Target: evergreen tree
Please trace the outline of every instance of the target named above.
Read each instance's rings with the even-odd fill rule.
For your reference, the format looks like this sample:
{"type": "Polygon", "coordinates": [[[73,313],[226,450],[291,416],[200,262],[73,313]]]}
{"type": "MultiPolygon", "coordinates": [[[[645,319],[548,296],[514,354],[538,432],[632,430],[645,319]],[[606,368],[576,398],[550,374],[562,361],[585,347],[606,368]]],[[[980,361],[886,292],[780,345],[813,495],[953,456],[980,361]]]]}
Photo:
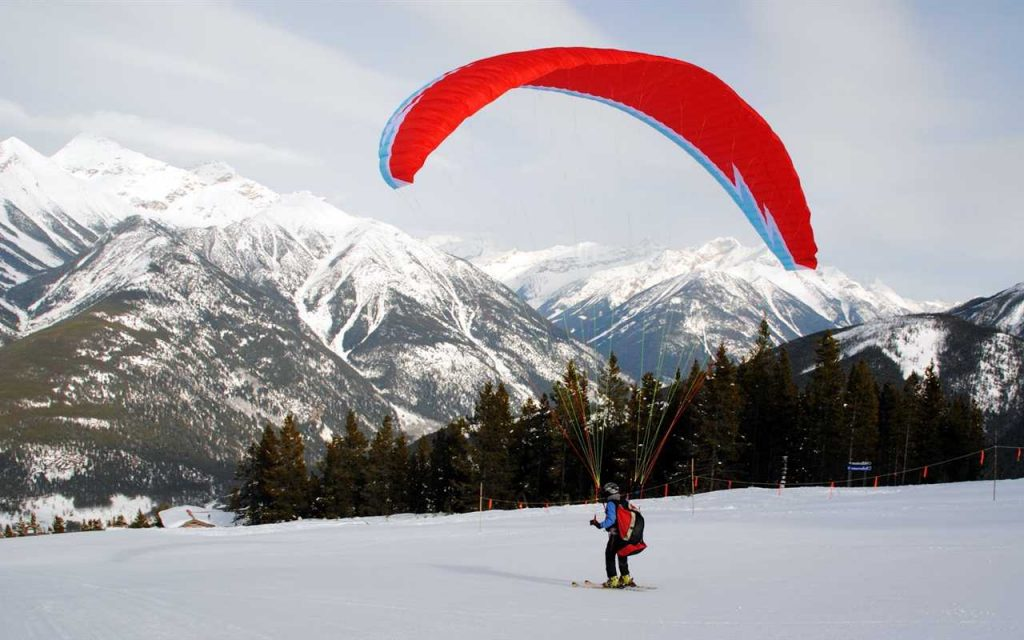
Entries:
{"type": "Polygon", "coordinates": [[[369,442],[365,436],[359,428],[357,416],[353,411],[349,411],[346,418],[345,433],[339,463],[347,475],[345,481],[350,482],[349,496],[351,503],[349,510],[341,515],[347,517],[361,515],[368,515],[366,507],[367,461],[369,442]]]}
{"type": "Polygon", "coordinates": [[[899,483],[916,482],[916,477],[907,475],[907,469],[916,467],[919,459],[917,440],[919,436],[921,418],[920,413],[922,390],[921,377],[913,371],[904,383],[898,408],[897,429],[901,454],[899,483]]]}
{"type": "Polygon", "coordinates": [[[459,418],[436,433],[430,453],[430,470],[429,495],[432,506],[437,512],[452,513],[468,511],[476,508],[476,493],[472,484],[472,469],[467,435],[469,426],[465,419],[459,418]]]}
{"type": "MultiPolygon", "coordinates": [[[[944,460],[943,432],[946,421],[946,400],[938,378],[934,370],[934,362],[926,367],[921,390],[918,414],[919,418],[916,447],[918,466],[944,460]]],[[[948,467],[944,466],[931,470],[926,482],[944,482],[948,467]]]]}
{"type": "Polygon", "coordinates": [[[390,513],[403,513],[409,511],[409,495],[411,491],[409,484],[410,461],[408,443],[408,439],[405,433],[399,428],[394,439],[388,462],[388,473],[390,485],[390,513]]]}
{"type": "Polygon", "coordinates": [[[900,405],[901,399],[899,390],[893,385],[885,382],[879,395],[878,427],[880,444],[879,449],[877,470],[879,475],[891,482],[895,476],[901,468],[900,464],[903,447],[903,434],[900,405]]]}
{"type": "MultiPolygon", "coordinates": [[[[866,460],[874,462],[877,456],[879,439],[878,423],[879,409],[878,390],[869,368],[863,360],[859,360],[853,367],[848,378],[843,404],[846,427],[848,434],[848,449],[846,457],[848,461],[859,461],[866,460]]],[[[847,478],[851,477],[847,471],[847,478]]]]}
{"type": "Polygon", "coordinates": [[[55,534],[61,534],[66,532],[66,527],[64,519],[58,515],[53,518],[52,531],[55,534]]]}
{"type": "Polygon", "coordinates": [[[427,513],[433,510],[429,499],[430,459],[430,442],[425,436],[416,441],[408,467],[407,480],[403,483],[407,486],[408,510],[413,513],[427,513]]]}
{"type": "Polygon", "coordinates": [[[697,427],[699,474],[710,476],[711,487],[715,489],[715,480],[721,476],[734,477],[736,470],[734,464],[738,458],[739,451],[738,442],[741,402],[736,379],[736,370],[728,355],[724,346],[720,344],[715,355],[712,372],[705,383],[702,410],[697,427]]]}
{"type": "Polygon", "coordinates": [[[782,454],[777,448],[779,438],[776,432],[785,427],[778,422],[775,409],[777,401],[774,376],[775,358],[773,354],[769,328],[766,319],[761,319],[754,347],[748,359],[741,363],[737,370],[737,375],[742,401],[739,432],[741,441],[746,445],[743,452],[743,466],[750,479],[756,482],[773,481],[772,472],[775,458],[782,454]]]}
{"type": "Polygon", "coordinates": [[[635,479],[633,469],[637,444],[633,437],[635,430],[629,428],[629,406],[631,395],[630,385],[624,380],[615,354],[611,353],[606,366],[601,372],[595,388],[597,400],[592,420],[593,428],[601,432],[599,436],[604,445],[603,475],[610,479],[615,479],[621,484],[635,479]]]}
{"type": "Polygon", "coordinates": [[[44,532],[44,528],[39,524],[35,511],[30,514],[30,519],[28,525],[29,531],[31,535],[38,535],[44,532]]]}
{"type": "Polygon", "coordinates": [[[792,378],[792,369],[787,350],[780,348],[773,369],[773,385],[774,402],[772,406],[772,443],[771,464],[767,481],[773,483],[781,481],[783,456],[787,457],[787,474],[790,463],[789,459],[793,452],[799,447],[800,402],[799,392],[792,378]]]}
{"type": "Polygon", "coordinates": [[[512,501],[515,495],[512,480],[513,469],[509,452],[513,428],[512,424],[513,420],[509,397],[504,385],[487,382],[479,392],[474,412],[474,421],[476,428],[473,458],[476,462],[477,473],[476,482],[483,482],[485,492],[491,497],[504,501],[512,501]]]}
{"type": "Polygon", "coordinates": [[[128,527],[137,529],[140,528],[149,528],[151,525],[148,517],[139,509],[136,516],[128,527]]]}
{"type": "Polygon", "coordinates": [[[313,511],[317,516],[330,519],[346,517],[352,514],[352,480],[353,470],[344,466],[344,454],[345,442],[341,437],[335,434],[326,446],[324,455],[318,465],[319,474],[315,483],[315,503],[313,511]]]}
{"type": "Polygon", "coordinates": [[[273,521],[288,521],[308,517],[310,510],[311,490],[308,471],[305,461],[305,449],[301,434],[298,429],[293,416],[289,414],[285,419],[279,438],[279,464],[271,470],[270,476],[274,498],[271,509],[273,521]]]}
{"type": "Polygon", "coordinates": [[[3,531],[3,538],[12,538],[16,537],[16,535],[10,524],[6,524],[3,531]]]}
{"type": "Polygon", "coordinates": [[[272,504],[275,498],[273,491],[273,483],[270,477],[272,469],[279,465],[280,455],[279,439],[272,425],[268,424],[264,427],[260,440],[250,444],[236,468],[235,477],[239,482],[239,486],[233,491],[228,507],[239,516],[246,524],[255,525],[273,522],[272,504]]]}
{"type": "Polygon", "coordinates": [[[593,495],[595,488],[589,471],[576,456],[581,455],[599,474],[603,459],[596,447],[598,434],[593,428],[589,398],[589,382],[585,374],[579,371],[574,361],[570,360],[560,380],[554,383],[551,399],[554,404],[552,415],[555,426],[563,436],[566,446],[562,454],[560,493],[564,495],[578,496],[593,495]],[[593,448],[587,443],[593,443],[593,448]]]}
{"type": "Polygon", "coordinates": [[[521,409],[520,416],[513,426],[511,456],[513,470],[513,483],[522,497],[535,502],[560,500],[559,485],[561,466],[564,460],[560,455],[564,446],[564,438],[550,420],[551,407],[547,395],[543,394],[538,403],[529,398],[521,409]]]}
{"type": "Polygon", "coordinates": [[[128,528],[128,522],[123,514],[119,514],[108,522],[108,526],[114,528],[128,528]]]}
{"type": "Polygon", "coordinates": [[[797,467],[802,480],[833,480],[845,477],[847,447],[843,437],[843,397],[845,376],[840,366],[840,355],[838,343],[827,330],[815,350],[815,364],[803,398],[803,418],[801,428],[803,440],[797,467]]]}
{"type": "MultiPolygon", "coordinates": [[[[696,456],[698,449],[698,426],[703,420],[706,394],[706,390],[700,386],[690,405],[680,414],[677,423],[672,427],[672,431],[648,485],[654,485],[690,477],[690,460],[696,456]]],[[[674,419],[678,412],[680,403],[685,401],[686,393],[697,385],[703,385],[704,370],[695,359],[687,376],[676,388],[665,410],[668,420],[674,419]]],[[[649,392],[643,391],[638,401],[638,406],[646,403],[649,392]]],[[[643,386],[647,386],[646,379],[643,386]]]]}
{"type": "Polygon", "coordinates": [[[367,462],[366,511],[368,515],[391,515],[392,496],[391,457],[395,442],[395,435],[392,417],[386,414],[381,425],[371,441],[369,448],[367,462]]]}

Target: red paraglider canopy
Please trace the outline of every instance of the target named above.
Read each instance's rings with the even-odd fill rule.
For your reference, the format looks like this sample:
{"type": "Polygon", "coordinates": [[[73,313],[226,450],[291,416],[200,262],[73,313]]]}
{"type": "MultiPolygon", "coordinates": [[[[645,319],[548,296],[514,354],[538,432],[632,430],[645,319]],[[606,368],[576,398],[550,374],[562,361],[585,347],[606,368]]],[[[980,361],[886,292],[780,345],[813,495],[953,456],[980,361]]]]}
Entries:
{"type": "Polygon", "coordinates": [[[476,61],[447,73],[406,100],[390,118],[381,136],[380,167],[384,179],[395,188],[411,183],[427,158],[463,121],[512,88],[527,88],[556,91],[607,103],[645,121],[684,148],[722,184],[786,268],[817,267],[816,250],[807,202],[788,152],[766,121],[725,83],[706,70],[683,61],[648,54],[607,49],[574,47],[542,49],[504,54],[476,61]]]}

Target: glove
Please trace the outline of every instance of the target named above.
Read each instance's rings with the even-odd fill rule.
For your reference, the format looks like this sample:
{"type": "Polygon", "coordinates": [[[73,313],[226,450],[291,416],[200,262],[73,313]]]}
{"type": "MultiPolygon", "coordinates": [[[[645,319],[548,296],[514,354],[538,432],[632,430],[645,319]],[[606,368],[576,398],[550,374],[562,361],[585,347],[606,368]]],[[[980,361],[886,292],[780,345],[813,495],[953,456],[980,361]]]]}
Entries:
{"type": "Polygon", "coordinates": [[[600,528],[600,523],[598,522],[596,518],[592,518],[590,522],[590,524],[596,528],[600,528]]]}

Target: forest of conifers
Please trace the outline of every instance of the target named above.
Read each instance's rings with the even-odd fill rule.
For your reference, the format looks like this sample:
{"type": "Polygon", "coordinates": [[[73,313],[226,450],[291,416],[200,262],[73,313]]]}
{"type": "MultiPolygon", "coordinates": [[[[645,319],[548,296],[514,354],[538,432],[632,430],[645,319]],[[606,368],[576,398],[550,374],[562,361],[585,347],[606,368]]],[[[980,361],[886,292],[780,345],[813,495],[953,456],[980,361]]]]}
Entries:
{"type": "Polygon", "coordinates": [[[965,480],[979,478],[980,461],[971,455],[921,474],[920,468],[983,449],[982,414],[966,396],[947,397],[932,366],[899,384],[878,385],[866,363],[856,362],[847,374],[840,365],[839,345],[827,332],[817,345],[815,364],[802,390],[794,383],[786,350],[772,347],[766,323],[762,322],[754,349],[737,360],[721,346],[711,360],[665,382],[648,373],[636,384],[623,378],[613,353],[592,382],[571,361],[550,392],[514,408],[507,389],[499,380],[482,382],[472,415],[456,419],[440,430],[411,443],[387,415],[371,438],[360,432],[358,416],[350,412],[343,435],[334,435],[320,458],[309,466],[301,432],[290,416],[281,427],[267,424],[259,441],[251,444],[240,463],[230,505],[248,525],[291,520],[302,517],[343,517],[475,510],[480,506],[481,490],[490,508],[566,503],[593,498],[596,482],[614,480],[636,496],[687,493],[694,489],[691,473],[700,479],[696,491],[739,486],[777,486],[785,472],[788,485],[847,482],[849,461],[871,461],[872,471],[856,481],[877,481],[884,485],[965,480]]]}

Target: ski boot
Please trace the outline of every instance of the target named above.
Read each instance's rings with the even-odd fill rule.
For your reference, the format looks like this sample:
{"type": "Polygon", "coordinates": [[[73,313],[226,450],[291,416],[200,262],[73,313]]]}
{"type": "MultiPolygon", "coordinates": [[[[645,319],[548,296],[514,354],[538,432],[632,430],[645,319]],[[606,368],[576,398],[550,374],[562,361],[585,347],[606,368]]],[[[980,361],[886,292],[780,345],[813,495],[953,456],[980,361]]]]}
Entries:
{"type": "Polygon", "coordinates": [[[633,587],[637,586],[632,577],[629,574],[621,576],[619,583],[619,588],[633,587]]]}
{"type": "Polygon", "coordinates": [[[605,588],[622,588],[623,585],[619,576],[613,576],[603,583],[602,586],[605,588]]]}

